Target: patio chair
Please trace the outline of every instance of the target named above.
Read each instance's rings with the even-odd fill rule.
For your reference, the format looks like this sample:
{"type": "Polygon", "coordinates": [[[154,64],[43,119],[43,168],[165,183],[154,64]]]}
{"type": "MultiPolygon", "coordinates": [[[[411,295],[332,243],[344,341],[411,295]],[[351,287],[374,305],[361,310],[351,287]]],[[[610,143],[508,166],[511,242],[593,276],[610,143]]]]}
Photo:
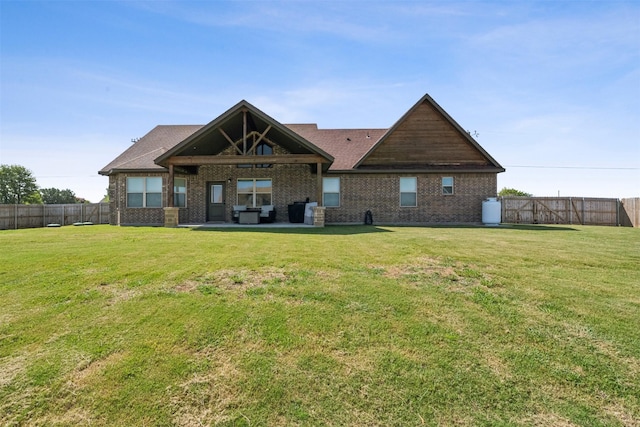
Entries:
{"type": "Polygon", "coordinates": [[[274,206],[272,205],[264,205],[261,207],[260,218],[260,222],[263,223],[272,223],[275,221],[276,215],[276,210],[274,206]]]}

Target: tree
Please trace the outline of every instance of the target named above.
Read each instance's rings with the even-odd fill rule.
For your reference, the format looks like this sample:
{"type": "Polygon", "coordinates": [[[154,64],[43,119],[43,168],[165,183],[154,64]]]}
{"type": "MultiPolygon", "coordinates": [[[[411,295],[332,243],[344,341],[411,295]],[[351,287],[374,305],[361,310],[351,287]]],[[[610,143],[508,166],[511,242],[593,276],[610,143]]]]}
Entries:
{"type": "Polygon", "coordinates": [[[41,203],[41,197],[38,191],[38,187],[31,171],[22,166],[16,165],[3,165],[0,165],[0,204],[20,204],[41,203]]]}
{"type": "Polygon", "coordinates": [[[512,188],[508,188],[504,187],[503,189],[499,191],[498,195],[501,196],[511,196],[528,197],[532,197],[532,194],[528,193],[512,188]]]}
{"type": "Polygon", "coordinates": [[[69,189],[62,190],[55,188],[47,188],[39,190],[44,204],[71,204],[79,202],[73,191],[69,189]]]}

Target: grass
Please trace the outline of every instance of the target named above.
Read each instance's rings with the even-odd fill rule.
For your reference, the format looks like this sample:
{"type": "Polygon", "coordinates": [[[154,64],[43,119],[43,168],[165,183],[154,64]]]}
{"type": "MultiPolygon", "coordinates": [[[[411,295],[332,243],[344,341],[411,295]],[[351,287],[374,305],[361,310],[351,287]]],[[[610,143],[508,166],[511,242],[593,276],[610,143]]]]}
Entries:
{"type": "Polygon", "coordinates": [[[489,228],[327,227],[323,229],[206,230],[96,226],[0,231],[0,425],[221,425],[225,426],[294,425],[481,425],[638,426],[640,409],[640,230],[631,228],[531,226],[489,228]]]}

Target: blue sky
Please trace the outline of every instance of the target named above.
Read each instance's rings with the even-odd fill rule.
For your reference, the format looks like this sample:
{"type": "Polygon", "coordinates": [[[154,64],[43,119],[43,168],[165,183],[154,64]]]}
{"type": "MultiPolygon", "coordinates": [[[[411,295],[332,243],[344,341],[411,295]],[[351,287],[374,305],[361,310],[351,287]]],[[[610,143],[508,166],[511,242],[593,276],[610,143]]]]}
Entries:
{"type": "Polygon", "coordinates": [[[321,128],[390,127],[427,92],[464,128],[477,134],[477,141],[508,170],[498,177],[498,187],[513,187],[541,196],[640,197],[640,2],[634,1],[461,1],[424,2],[420,1],[242,1],[224,2],[12,1],[0,0],[0,164],[19,164],[30,169],[41,187],[67,188],[95,203],[105,194],[108,180],[96,172],[157,124],[206,124],[243,98],[282,123],[318,123],[321,128]]]}

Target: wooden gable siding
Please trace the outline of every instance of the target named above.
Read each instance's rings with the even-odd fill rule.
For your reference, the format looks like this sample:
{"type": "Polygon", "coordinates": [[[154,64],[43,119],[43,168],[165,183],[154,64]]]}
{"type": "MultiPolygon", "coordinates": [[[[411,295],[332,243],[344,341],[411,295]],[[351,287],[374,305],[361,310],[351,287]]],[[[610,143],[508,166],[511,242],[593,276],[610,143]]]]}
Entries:
{"type": "Polygon", "coordinates": [[[364,161],[361,166],[407,167],[433,165],[471,165],[476,166],[490,164],[483,154],[479,151],[447,120],[432,105],[425,101],[414,109],[374,150],[364,161]]]}

